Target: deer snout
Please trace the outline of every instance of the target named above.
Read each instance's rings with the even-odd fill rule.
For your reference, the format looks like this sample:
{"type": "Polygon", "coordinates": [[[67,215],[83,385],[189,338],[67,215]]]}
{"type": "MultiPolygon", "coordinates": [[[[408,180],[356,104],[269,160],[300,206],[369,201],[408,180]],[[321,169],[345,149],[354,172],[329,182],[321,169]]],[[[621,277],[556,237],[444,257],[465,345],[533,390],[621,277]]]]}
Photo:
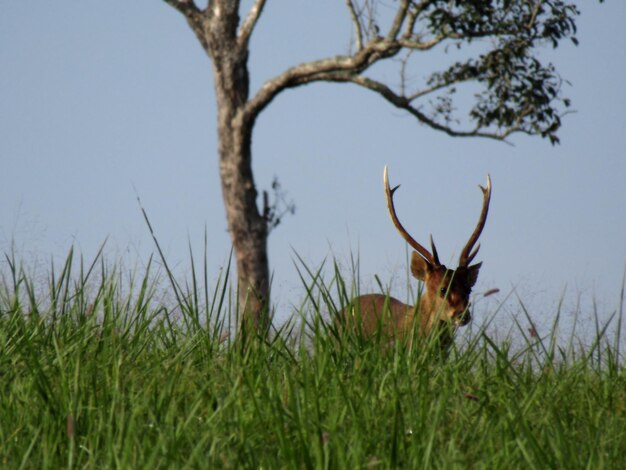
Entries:
{"type": "Polygon", "coordinates": [[[453,317],[454,322],[456,323],[460,326],[464,326],[468,324],[471,320],[471,314],[469,309],[469,305],[462,311],[456,312],[453,317]]]}

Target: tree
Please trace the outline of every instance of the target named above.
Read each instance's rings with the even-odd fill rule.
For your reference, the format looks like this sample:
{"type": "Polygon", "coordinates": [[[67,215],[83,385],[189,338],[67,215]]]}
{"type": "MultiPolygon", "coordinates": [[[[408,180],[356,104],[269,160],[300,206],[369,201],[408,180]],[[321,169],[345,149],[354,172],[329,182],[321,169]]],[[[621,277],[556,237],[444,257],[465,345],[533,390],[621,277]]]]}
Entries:
{"type": "Polygon", "coordinates": [[[241,0],[208,0],[207,7],[201,8],[192,0],[163,0],[183,14],[212,63],[217,105],[220,175],[228,226],[236,257],[240,306],[251,325],[263,332],[269,325],[270,278],[267,251],[267,238],[273,212],[265,197],[262,208],[257,207],[257,194],[251,164],[251,140],[256,119],[278,94],[288,89],[320,81],[350,83],[374,92],[394,106],[414,116],[419,123],[456,137],[480,137],[503,140],[515,133],[542,136],[555,145],[562,117],[570,102],[561,95],[562,79],[553,65],[539,60],[537,50],[546,45],[556,48],[567,37],[577,44],[575,19],[579,12],[575,5],[565,0],[386,0],[385,16],[377,12],[378,0],[345,0],[346,20],[351,22],[354,35],[351,50],[345,54],[293,66],[268,81],[250,96],[248,60],[251,36],[262,15],[267,0],[249,0],[251,5],[242,22],[240,16],[241,0]],[[410,65],[424,52],[451,47],[468,57],[433,73],[419,86],[407,78],[410,65]],[[371,69],[376,64],[392,59],[399,65],[399,84],[395,87],[377,79],[371,69]],[[454,107],[463,87],[474,92],[473,104],[463,114],[454,107]]]}

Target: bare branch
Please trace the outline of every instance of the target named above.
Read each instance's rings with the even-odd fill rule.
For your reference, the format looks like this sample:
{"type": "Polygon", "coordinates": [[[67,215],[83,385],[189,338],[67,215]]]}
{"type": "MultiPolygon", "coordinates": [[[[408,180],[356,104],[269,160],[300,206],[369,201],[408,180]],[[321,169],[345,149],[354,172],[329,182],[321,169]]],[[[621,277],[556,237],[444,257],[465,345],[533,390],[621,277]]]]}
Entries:
{"type": "Polygon", "coordinates": [[[407,71],[409,62],[411,57],[415,52],[412,50],[408,50],[403,58],[400,59],[400,91],[401,95],[406,96],[406,85],[408,81],[407,76],[407,71]]]}
{"type": "Polygon", "coordinates": [[[210,21],[211,10],[208,7],[204,10],[200,10],[194,2],[193,0],[164,0],[167,4],[171,6],[181,13],[186,19],[190,27],[195,34],[205,51],[210,55],[209,45],[207,41],[204,26],[205,22],[210,21]]]}
{"type": "Polygon", "coordinates": [[[412,0],[402,0],[399,5],[392,25],[387,36],[387,40],[395,40],[397,37],[402,27],[402,25],[407,17],[407,13],[412,0]]]}
{"type": "Polygon", "coordinates": [[[413,1],[408,0],[402,2],[399,6],[393,23],[387,35],[387,40],[397,40],[398,44],[404,48],[418,50],[427,50],[431,49],[446,39],[454,38],[453,33],[440,33],[434,37],[428,40],[422,41],[415,32],[415,26],[419,16],[428,5],[428,1],[418,4],[413,1]],[[403,34],[398,38],[403,25],[405,25],[403,34]]]}
{"type": "Polygon", "coordinates": [[[398,40],[398,44],[402,47],[407,49],[411,49],[423,51],[429,50],[433,48],[447,39],[452,38],[452,36],[444,35],[440,35],[425,42],[420,41],[416,39],[407,39],[403,37],[398,40]]]}
{"type": "Polygon", "coordinates": [[[240,46],[247,45],[250,37],[261,15],[266,2],[266,0],[256,0],[252,7],[250,9],[247,16],[239,30],[238,39],[240,46]]]}
{"type": "Polygon", "coordinates": [[[414,34],[414,30],[418,15],[419,11],[415,8],[407,14],[407,19],[406,28],[402,38],[406,39],[410,39],[414,34]]]}
{"type": "Polygon", "coordinates": [[[405,39],[409,39],[413,37],[416,22],[419,16],[428,5],[428,2],[423,2],[418,5],[414,3],[411,3],[410,10],[407,14],[407,19],[406,24],[405,31],[402,37],[405,39]]]}
{"type": "Polygon", "coordinates": [[[432,128],[443,132],[454,137],[481,137],[499,140],[505,140],[511,133],[522,131],[521,127],[522,121],[521,117],[515,125],[501,132],[487,132],[483,131],[478,127],[472,130],[466,131],[453,129],[449,126],[437,122],[412,105],[409,99],[398,94],[385,84],[369,78],[359,75],[355,76],[339,76],[333,77],[329,76],[323,77],[327,80],[331,81],[350,82],[375,92],[380,95],[396,107],[404,110],[415,117],[424,124],[432,128]]]}
{"type": "Polygon", "coordinates": [[[193,12],[199,12],[199,10],[195,4],[193,0],[163,0],[168,4],[177,10],[181,13],[186,17],[193,12]]]}
{"type": "Polygon", "coordinates": [[[415,100],[427,95],[446,88],[452,85],[457,84],[464,82],[471,81],[469,80],[458,80],[456,81],[444,82],[425,88],[419,90],[409,95],[404,95],[409,102],[415,101],[415,100]]]}
{"type": "Polygon", "coordinates": [[[441,81],[436,81],[433,85],[417,90],[410,94],[405,93],[406,86],[405,81],[404,63],[401,75],[401,83],[402,87],[401,92],[401,96],[405,97],[408,102],[412,102],[429,94],[457,85],[474,81],[478,81],[478,77],[471,74],[463,75],[451,75],[449,79],[444,77],[441,81]]]}
{"type": "Polygon", "coordinates": [[[361,50],[363,46],[363,33],[360,19],[353,1],[351,0],[346,0],[346,5],[349,11],[352,23],[355,30],[355,46],[357,51],[361,50]]]}
{"type": "Polygon", "coordinates": [[[315,81],[323,80],[326,75],[340,72],[351,75],[362,72],[378,61],[395,55],[401,50],[397,42],[378,38],[370,41],[360,50],[349,56],[338,56],[301,64],[291,68],[276,77],[265,82],[254,97],[247,103],[245,111],[247,118],[254,120],[263,109],[281,92],[287,88],[291,88],[315,81]]]}

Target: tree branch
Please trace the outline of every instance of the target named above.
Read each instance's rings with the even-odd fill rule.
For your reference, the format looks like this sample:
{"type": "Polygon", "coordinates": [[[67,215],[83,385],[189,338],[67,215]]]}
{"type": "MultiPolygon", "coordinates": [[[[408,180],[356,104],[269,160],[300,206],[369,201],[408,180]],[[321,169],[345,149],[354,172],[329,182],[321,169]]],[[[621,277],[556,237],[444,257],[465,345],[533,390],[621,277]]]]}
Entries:
{"type": "Polygon", "coordinates": [[[345,0],[355,31],[355,46],[357,51],[361,50],[363,46],[363,34],[361,22],[355,6],[353,0],[345,0]]]}
{"type": "Polygon", "coordinates": [[[256,0],[252,7],[250,9],[246,18],[241,26],[239,30],[238,38],[238,42],[240,46],[247,46],[251,35],[261,15],[266,2],[266,0],[256,0]]]}
{"type": "Polygon", "coordinates": [[[520,116],[516,123],[502,132],[487,132],[478,127],[468,131],[454,129],[447,125],[439,123],[412,105],[410,99],[395,92],[384,83],[359,75],[352,75],[336,73],[329,73],[316,78],[320,80],[352,83],[377,93],[397,108],[404,110],[416,118],[422,123],[433,129],[443,132],[452,137],[480,137],[503,141],[510,135],[515,132],[526,132],[522,127],[524,116],[520,116]]]}
{"type": "Polygon", "coordinates": [[[392,25],[387,36],[387,40],[395,40],[397,37],[407,16],[407,12],[411,3],[411,0],[402,0],[399,6],[397,11],[392,25]]]}
{"type": "Polygon", "coordinates": [[[443,34],[424,42],[414,39],[410,39],[402,38],[398,40],[398,44],[403,48],[423,51],[429,50],[436,46],[445,40],[453,37],[449,35],[443,35],[443,34]]]}
{"type": "Polygon", "coordinates": [[[203,10],[199,9],[193,0],[163,0],[169,5],[181,13],[186,19],[190,27],[201,44],[206,53],[210,56],[210,49],[206,38],[206,34],[204,28],[205,22],[210,21],[211,14],[211,10],[209,7],[211,3],[211,0],[209,0],[207,8],[203,10]]]}
{"type": "MultiPolygon", "coordinates": [[[[550,10],[550,17],[542,17],[542,2],[532,3],[535,7],[529,10],[525,0],[514,0],[507,11],[487,8],[481,3],[448,2],[444,0],[396,0],[391,24],[386,33],[379,32],[376,24],[368,26],[364,23],[375,13],[358,10],[373,7],[369,0],[344,0],[354,28],[356,51],[349,55],[332,57],[297,65],[268,80],[246,104],[241,117],[251,123],[276,96],[284,90],[319,81],[351,83],[375,92],[399,109],[403,109],[425,125],[455,137],[481,137],[505,141],[513,132],[548,137],[553,143],[558,141],[555,134],[560,125],[560,115],[555,103],[559,102],[568,108],[569,100],[559,98],[559,83],[554,83],[555,73],[551,64],[545,66],[531,54],[537,40],[547,39],[556,44],[560,38],[576,33],[573,18],[578,12],[574,5],[565,5],[563,11],[550,10]],[[451,40],[458,45],[482,38],[492,39],[490,50],[465,63],[454,62],[448,69],[433,73],[423,88],[407,93],[402,70],[400,91],[395,91],[389,85],[363,75],[373,64],[395,56],[401,51],[426,51],[451,40]],[[466,124],[457,124],[451,94],[442,95],[447,89],[454,93],[453,85],[476,81],[484,89],[471,109],[466,124]],[[425,111],[417,101],[428,95],[435,96],[434,109],[425,111]]],[[[255,5],[263,5],[263,0],[255,0],[255,5]]]]}
{"type": "Polygon", "coordinates": [[[407,13],[407,17],[408,21],[407,20],[405,31],[402,37],[405,39],[410,39],[414,34],[415,25],[419,14],[421,10],[415,5],[411,11],[407,13]]]}
{"type": "Polygon", "coordinates": [[[432,128],[443,132],[454,137],[480,137],[498,140],[504,140],[511,134],[515,132],[521,131],[523,116],[512,126],[501,132],[486,132],[477,127],[470,131],[457,130],[447,125],[442,124],[429,117],[411,104],[411,100],[396,93],[386,85],[378,81],[365,77],[359,75],[350,77],[348,81],[367,89],[376,92],[396,107],[404,110],[415,117],[424,124],[432,128]]]}
{"type": "Polygon", "coordinates": [[[401,50],[397,42],[376,38],[367,43],[362,49],[349,56],[339,56],[301,64],[291,68],[276,77],[265,82],[256,94],[246,105],[245,113],[247,118],[254,120],[263,109],[283,90],[314,81],[318,81],[323,74],[342,72],[349,74],[357,74],[367,69],[379,60],[394,56],[401,50]]]}
{"type": "Polygon", "coordinates": [[[195,4],[193,0],[163,0],[168,4],[174,8],[187,17],[190,12],[199,12],[198,8],[195,4]]]}
{"type": "MultiPolygon", "coordinates": [[[[254,120],[263,109],[283,90],[322,79],[323,74],[342,72],[354,75],[362,73],[378,61],[395,56],[402,48],[416,50],[427,50],[431,49],[449,37],[444,35],[440,35],[425,42],[415,39],[408,39],[404,37],[398,40],[391,40],[378,37],[372,39],[365,45],[360,45],[354,54],[347,56],[339,56],[301,64],[291,68],[274,78],[264,83],[255,96],[249,101],[245,111],[248,118],[254,120]]],[[[351,0],[346,0],[349,8],[354,6],[351,0]]],[[[357,10],[351,10],[355,15],[357,10]]]]}

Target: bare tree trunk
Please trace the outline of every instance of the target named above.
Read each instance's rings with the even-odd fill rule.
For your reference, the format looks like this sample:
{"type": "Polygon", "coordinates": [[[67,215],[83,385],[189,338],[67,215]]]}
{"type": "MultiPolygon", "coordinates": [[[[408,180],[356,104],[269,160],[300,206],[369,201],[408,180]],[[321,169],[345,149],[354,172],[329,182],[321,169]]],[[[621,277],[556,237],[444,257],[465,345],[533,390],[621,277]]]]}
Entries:
{"type": "Polygon", "coordinates": [[[218,130],[221,184],[228,226],[236,257],[240,311],[244,322],[263,334],[269,325],[269,271],[267,251],[267,221],[259,211],[256,201],[257,195],[251,166],[251,140],[254,121],[245,111],[249,93],[248,50],[237,43],[237,28],[239,21],[237,10],[233,9],[215,17],[208,40],[211,50],[218,114],[218,130]]]}
{"type": "Polygon", "coordinates": [[[222,96],[223,90],[218,90],[218,128],[220,163],[220,173],[223,196],[229,230],[235,253],[237,266],[240,311],[243,315],[242,320],[250,321],[252,326],[259,331],[265,331],[268,325],[269,273],[267,250],[267,226],[265,218],[260,214],[256,203],[257,193],[254,182],[251,165],[251,137],[252,129],[249,123],[245,123],[240,112],[231,112],[232,98],[222,96]]]}
{"type": "Polygon", "coordinates": [[[257,208],[256,201],[257,196],[251,166],[251,127],[241,119],[240,115],[229,115],[229,107],[221,102],[220,106],[218,131],[219,137],[220,171],[223,196],[229,230],[235,253],[237,266],[240,311],[243,315],[242,320],[251,322],[251,326],[261,332],[268,327],[269,273],[267,250],[267,226],[266,221],[257,208]]]}

